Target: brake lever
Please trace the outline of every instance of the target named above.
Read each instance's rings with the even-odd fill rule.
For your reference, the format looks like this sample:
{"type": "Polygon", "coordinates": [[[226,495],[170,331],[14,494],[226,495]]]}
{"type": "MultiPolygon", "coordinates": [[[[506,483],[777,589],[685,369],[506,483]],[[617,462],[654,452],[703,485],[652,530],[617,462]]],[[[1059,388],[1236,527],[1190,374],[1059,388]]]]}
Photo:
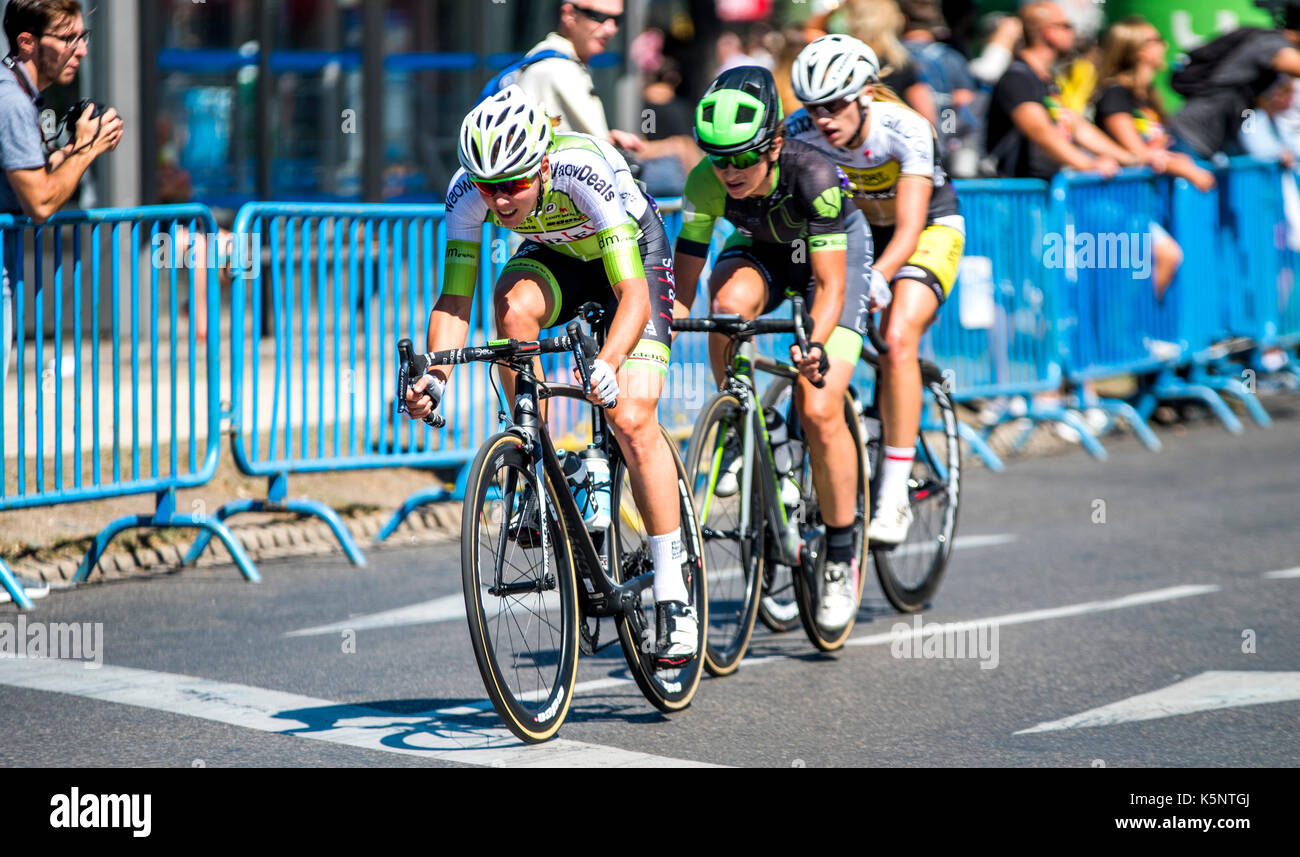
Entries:
{"type": "MultiPolygon", "coordinates": [[[[590,388],[590,380],[594,362],[594,355],[599,352],[594,338],[583,331],[578,320],[574,318],[566,327],[566,332],[570,338],[575,361],[584,392],[590,388]],[[587,354],[592,354],[592,362],[588,363],[587,354]]],[[[604,406],[608,410],[613,410],[617,404],[617,398],[614,401],[604,406]]]]}

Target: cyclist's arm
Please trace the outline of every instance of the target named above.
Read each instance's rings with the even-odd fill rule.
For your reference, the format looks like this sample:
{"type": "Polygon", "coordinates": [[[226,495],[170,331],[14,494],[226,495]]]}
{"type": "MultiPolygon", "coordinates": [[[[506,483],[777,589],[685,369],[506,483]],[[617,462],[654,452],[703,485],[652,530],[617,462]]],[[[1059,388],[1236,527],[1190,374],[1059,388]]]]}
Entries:
{"type": "Polygon", "coordinates": [[[843,309],[846,283],[847,236],[840,234],[816,236],[811,240],[810,260],[814,279],[814,295],[810,313],[813,319],[813,329],[809,336],[810,341],[825,343],[838,325],[843,309]]]}
{"type": "MultiPolygon", "coordinates": [[[[466,240],[448,240],[442,268],[444,275],[443,289],[430,314],[427,331],[427,351],[434,351],[465,347],[468,335],[469,323],[478,273],[479,243],[466,240]]],[[[429,371],[446,384],[454,367],[448,365],[432,366],[429,371]]]]}
{"type": "Polygon", "coordinates": [[[617,371],[640,339],[650,317],[651,309],[649,287],[645,274],[638,243],[638,228],[630,220],[598,232],[600,246],[604,247],[603,262],[610,285],[618,299],[617,309],[609,327],[604,344],[597,357],[617,371]]]}
{"type": "Polygon", "coordinates": [[[932,176],[902,174],[898,180],[895,210],[896,220],[893,236],[886,247],[877,249],[879,254],[872,265],[887,281],[891,281],[898,271],[915,252],[922,232],[925,228],[932,189],[932,176]]]}
{"type": "Polygon", "coordinates": [[[697,291],[699,277],[705,264],[716,221],[725,212],[725,192],[707,158],[695,166],[688,176],[683,193],[683,215],[681,231],[676,242],[674,254],[675,303],[674,317],[688,316],[693,305],[697,291]]]}

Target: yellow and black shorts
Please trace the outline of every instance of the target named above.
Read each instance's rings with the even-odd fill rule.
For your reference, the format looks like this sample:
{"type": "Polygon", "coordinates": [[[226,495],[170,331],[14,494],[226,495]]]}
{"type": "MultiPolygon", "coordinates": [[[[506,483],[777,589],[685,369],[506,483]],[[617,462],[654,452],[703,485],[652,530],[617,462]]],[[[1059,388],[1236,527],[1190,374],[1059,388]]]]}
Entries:
{"type": "MultiPolygon", "coordinates": [[[[954,287],[965,242],[964,234],[956,228],[932,222],[921,234],[915,251],[894,277],[893,283],[905,278],[922,282],[932,290],[941,305],[954,287]]],[[[894,226],[871,226],[878,254],[883,252],[893,238],[894,226]]]]}

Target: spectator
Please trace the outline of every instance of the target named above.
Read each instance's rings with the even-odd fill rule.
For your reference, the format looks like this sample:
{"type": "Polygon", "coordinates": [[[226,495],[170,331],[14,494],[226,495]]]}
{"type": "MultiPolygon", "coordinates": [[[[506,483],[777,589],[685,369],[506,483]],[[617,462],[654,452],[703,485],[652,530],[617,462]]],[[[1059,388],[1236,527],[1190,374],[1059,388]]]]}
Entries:
{"type": "Polygon", "coordinates": [[[788,116],[803,106],[794,93],[791,81],[792,67],[798,55],[806,44],[802,30],[797,27],[788,27],[779,34],[780,42],[775,52],[776,61],[773,73],[781,100],[784,115],[788,116]]]}
{"type": "Polygon", "coordinates": [[[1239,138],[1246,153],[1259,159],[1278,162],[1284,170],[1282,185],[1284,208],[1287,227],[1287,245],[1293,251],[1300,251],[1300,193],[1297,189],[1296,180],[1300,173],[1297,156],[1300,151],[1300,144],[1278,119],[1292,107],[1294,90],[1294,79],[1288,75],[1282,75],[1277,82],[1257,100],[1257,108],[1248,122],[1243,122],[1239,138]]]}
{"type": "Polygon", "coordinates": [[[754,64],[751,59],[746,55],[743,49],[742,41],[737,33],[730,31],[726,31],[719,36],[716,43],[716,51],[717,73],[720,74],[732,68],[754,64]]]}
{"type": "Polygon", "coordinates": [[[1276,82],[1279,74],[1300,75],[1300,2],[1292,0],[1273,11],[1278,29],[1239,28],[1193,51],[1185,68],[1172,77],[1174,90],[1187,97],[1182,110],[1170,120],[1170,127],[1195,155],[1208,159],[1217,152],[1240,153],[1242,146],[1239,136],[1243,118],[1256,99],[1276,82]]]}
{"type": "Polygon", "coordinates": [[[848,12],[848,33],[868,45],[883,62],[880,82],[902,97],[905,102],[934,125],[938,125],[939,119],[930,88],[920,77],[915,65],[899,38],[904,25],[904,19],[896,0],[824,0],[813,15],[804,23],[804,37],[810,41],[827,34],[830,17],[842,7],[848,12]]]}
{"type": "Polygon", "coordinates": [[[992,86],[1001,78],[1014,58],[1014,52],[1023,35],[1023,28],[1018,16],[999,13],[993,13],[986,17],[985,26],[989,28],[989,35],[981,55],[969,63],[969,70],[980,83],[992,86]]]}
{"type": "MultiPolygon", "coordinates": [[[[0,213],[27,216],[37,223],[43,223],[71,198],[88,166],[100,155],[115,148],[122,135],[122,122],[111,108],[101,118],[89,119],[90,107],[76,121],[72,142],[61,148],[47,140],[40,123],[41,93],[53,83],[70,84],[89,50],[80,5],[76,0],[12,0],[4,10],[3,27],[9,47],[0,76],[0,164],[5,172],[0,184],[0,213]]],[[[7,269],[17,252],[17,232],[4,236],[2,252],[5,268],[0,271],[0,352],[0,391],[6,382],[13,335],[14,298],[11,285],[18,274],[7,269]]],[[[49,586],[42,581],[19,577],[18,582],[32,599],[48,595],[49,586]]]]}
{"type": "MultiPolygon", "coordinates": [[[[1165,64],[1166,44],[1156,28],[1141,17],[1133,16],[1115,23],[1106,34],[1099,74],[1101,82],[1095,96],[1095,121],[1117,143],[1138,157],[1156,172],[1186,178],[1204,192],[1215,185],[1214,175],[1199,167],[1185,154],[1168,152],[1172,137],[1164,130],[1165,114],[1159,93],[1154,88],[1155,75],[1165,64]]],[[[1182,261],[1181,247],[1159,224],[1152,223],[1156,297],[1160,300],[1182,261]]]]}
{"type": "Polygon", "coordinates": [[[922,78],[932,91],[939,122],[935,126],[938,132],[944,161],[950,173],[960,177],[970,177],[976,174],[978,156],[976,152],[975,134],[977,127],[971,108],[976,97],[974,81],[964,57],[953,48],[938,39],[947,36],[947,26],[938,0],[902,0],[901,7],[905,20],[902,42],[919,68],[922,78]]]}
{"type": "Polygon", "coordinates": [[[658,156],[642,158],[641,180],[646,184],[648,192],[655,197],[680,196],[684,187],[686,176],[703,156],[695,145],[693,133],[694,125],[693,105],[678,94],[681,78],[677,61],[666,57],[661,60],[657,70],[652,72],[643,91],[644,115],[647,119],[642,128],[647,138],[647,150],[661,152],[658,156]]]}
{"type": "Polygon", "coordinates": [[[616,33],[624,8],[623,0],[582,0],[582,4],[564,1],[559,8],[559,28],[529,51],[529,55],[542,50],[554,50],[564,55],[539,61],[524,68],[515,81],[552,119],[558,131],[575,131],[606,140],[629,152],[641,152],[646,144],[636,134],[609,128],[603,104],[596,93],[587,63],[594,56],[604,52],[616,33]]]}
{"type": "Polygon", "coordinates": [[[1074,42],[1073,26],[1057,4],[1045,0],[1024,6],[1020,12],[1026,45],[993,90],[986,136],[988,156],[1001,176],[1049,179],[1062,167],[1100,172],[1107,177],[1114,176],[1120,164],[1137,165],[1141,160],[1113,142],[1103,131],[1062,105],[1051,70],[1058,60],[1072,50],[1074,42]]]}
{"type": "MultiPolygon", "coordinates": [[[[61,148],[46,139],[38,116],[43,103],[40,93],[54,83],[71,84],[88,50],[80,4],[75,0],[11,0],[4,12],[3,26],[10,49],[0,73],[0,164],[5,172],[0,184],[0,213],[28,216],[40,225],[71,198],[86,170],[97,157],[115,148],[123,134],[122,121],[111,107],[100,118],[89,119],[90,107],[77,119],[72,142],[61,148]]],[[[3,287],[0,301],[3,311],[0,378],[7,376],[13,333],[12,276],[7,268],[1,272],[3,287]]],[[[12,233],[4,242],[5,266],[17,255],[12,233]]]]}

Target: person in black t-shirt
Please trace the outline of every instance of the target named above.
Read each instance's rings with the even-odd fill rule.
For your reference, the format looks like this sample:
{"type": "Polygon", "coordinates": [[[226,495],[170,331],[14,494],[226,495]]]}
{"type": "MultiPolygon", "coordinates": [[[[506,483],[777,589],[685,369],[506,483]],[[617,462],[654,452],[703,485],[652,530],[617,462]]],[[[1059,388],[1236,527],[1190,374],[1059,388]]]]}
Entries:
{"type": "Polygon", "coordinates": [[[1073,26],[1059,6],[1051,2],[1036,2],[1023,7],[1020,12],[1027,44],[994,88],[987,126],[987,150],[998,176],[1050,179],[1062,166],[1082,171],[1095,170],[1107,177],[1113,176],[1120,165],[1138,165],[1141,159],[1119,146],[1095,126],[1063,105],[1051,72],[1054,64],[1074,47],[1073,26]]]}
{"type": "MultiPolygon", "coordinates": [[[[1196,60],[1199,53],[1210,53],[1216,56],[1205,80],[1197,81],[1193,90],[1184,93],[1188,97],[1181,111],[1169,121],[1171,129],[1200,157],[1209,158],[1216,152],[1239,154],[1242,150],[1238,137],[1243,119],[1258,97],[1271,88],[1281,74],[1300,75],[1300,3],[1293,0],[1273,10],[1278,29],[1243,28],[1224,35],[1192,53],[1192,61],[1196,60]]],[[[1174,83],[1177,90],[1179,75],[1175,75],[1174,83]]]]}

